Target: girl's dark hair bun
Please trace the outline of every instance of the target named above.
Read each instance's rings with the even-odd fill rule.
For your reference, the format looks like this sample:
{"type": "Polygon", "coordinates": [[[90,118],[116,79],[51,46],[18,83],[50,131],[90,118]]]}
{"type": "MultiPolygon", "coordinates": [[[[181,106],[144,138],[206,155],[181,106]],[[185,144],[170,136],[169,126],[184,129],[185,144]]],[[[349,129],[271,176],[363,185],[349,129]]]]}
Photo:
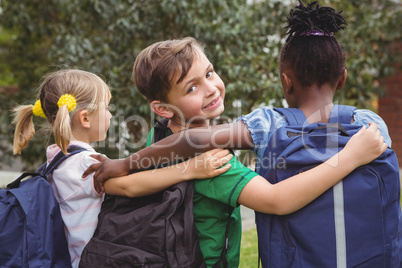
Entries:
{"type": "Polygon", "coordinates": [[[310,3],[306,6],[299,0],[299,5],[294,9],[290,10],[290,15],[287,19],[288,24],[285,28],[289,29],[287,33],[288,39],[294,35],[306,35],[306,33],[315,32],[322,32],[325,36],[330,36],[338,31],[343,29],[347,24],[345,20],[341,15],[342,11],[336,12],[333,8],[329,7],[320,7],[316,0],[310,3]]]}

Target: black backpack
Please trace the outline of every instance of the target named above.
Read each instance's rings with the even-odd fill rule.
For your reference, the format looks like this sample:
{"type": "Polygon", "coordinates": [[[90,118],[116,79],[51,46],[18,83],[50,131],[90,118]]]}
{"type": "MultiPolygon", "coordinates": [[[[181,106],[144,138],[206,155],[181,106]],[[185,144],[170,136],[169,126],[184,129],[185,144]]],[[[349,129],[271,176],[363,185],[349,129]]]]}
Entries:
{"type": "MultiPolygon", "coordinates": [[[[81,258],[80,267],[150,267],[154,268],[179,267],[206,267],[199,244],[198,232],[194,223],[193,208],[193,200],[194,186],[192,182],[182,182],[154,195],[136,198],[106,195],[100,212],[98,225],[93,236],[84,249],[81,258]]],[[[164,129],[155,128],[155,139],[162,138],[167,135],[164,129]]]]}

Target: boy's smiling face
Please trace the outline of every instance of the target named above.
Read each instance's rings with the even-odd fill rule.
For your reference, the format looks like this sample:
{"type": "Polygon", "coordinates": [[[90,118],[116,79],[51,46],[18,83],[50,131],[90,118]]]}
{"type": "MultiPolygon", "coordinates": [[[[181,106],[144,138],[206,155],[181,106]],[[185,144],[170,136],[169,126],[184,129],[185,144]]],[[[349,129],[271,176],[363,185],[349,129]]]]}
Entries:
{"type": "Polygon", "coordinates": [[[170,118],[171,124],[184,127],[184,128],[200,126],[208,126],[209,120],[218,116],[224,111],[224,105],[225,87],[223,82],[216,72],[215,73],[212,65],[208,59],[202,51],[198,52],[189,71],[182,81],[176,84],[181,73],[176,73],[172,80],[172,84],[167,99],[173,113],[173,116],[170,118]]]}

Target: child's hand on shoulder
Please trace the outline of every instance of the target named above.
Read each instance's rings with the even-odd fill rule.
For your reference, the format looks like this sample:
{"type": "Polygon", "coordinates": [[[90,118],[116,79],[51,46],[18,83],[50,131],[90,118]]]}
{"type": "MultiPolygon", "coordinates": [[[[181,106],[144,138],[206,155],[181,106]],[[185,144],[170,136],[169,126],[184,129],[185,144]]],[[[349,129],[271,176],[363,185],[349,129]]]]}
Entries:
{"type": "Polygon", "coordinates": [[[387,145],[384,141],[383,137],[378,129],[378,125],[375,123],[370,123],[370,126],[367,128],[363,126],[356,134],[352,136],[348,143],[346,145],[344,149],[350,153],[353,160],[356,161],[358,166],[366,164],[372,161],[381,155],[387,149],[387,145]]]}
{"type": "Polygon", "coordinates": [[[99,161],[99,163],[92,164],[82,175],[83,178],[87,177],[89,174],[94,173],[94,187],[97,192],[104,192],[103,186],[105,181],[111,178],[124,176],[128,174],[129,172],[126,167],[125,159],[109,159],[108,157],[98,154],[100,155],[92,155],[90,156],[99,161]]]}
{"type": "Polygon", "coordinates": [[[222,174],[227,171],[231,168],[231,164],[226,164],[231,160],[233,156],[227,149],[213,149],[188,160],[180,164],[184,165],[184,169],[183,172],[186,172],[188,176],[188,179],[204,179],[214,177],[222,174]]]}

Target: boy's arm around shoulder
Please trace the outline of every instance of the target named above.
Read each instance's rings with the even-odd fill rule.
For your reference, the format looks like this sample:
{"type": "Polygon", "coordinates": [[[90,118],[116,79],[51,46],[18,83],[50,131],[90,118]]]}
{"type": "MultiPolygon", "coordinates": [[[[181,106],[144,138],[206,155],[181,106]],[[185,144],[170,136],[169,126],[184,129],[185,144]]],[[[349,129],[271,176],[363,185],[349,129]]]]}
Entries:
{"type": "Polygon", "coordinates": [[[239,203],[260,212],[281,215],[291,213],[305,206],[341,180],[356,168],[372,161],[382,154],[387,149],[387,145],[384,140],[379,131],[376,124],[371,124],[368,130],[364,127],[352,137],[343,150],[322,164],[316,167],[275,184],[271,184],[261,176],[254,177],[243,189],[238,199],[239,203]]]}

